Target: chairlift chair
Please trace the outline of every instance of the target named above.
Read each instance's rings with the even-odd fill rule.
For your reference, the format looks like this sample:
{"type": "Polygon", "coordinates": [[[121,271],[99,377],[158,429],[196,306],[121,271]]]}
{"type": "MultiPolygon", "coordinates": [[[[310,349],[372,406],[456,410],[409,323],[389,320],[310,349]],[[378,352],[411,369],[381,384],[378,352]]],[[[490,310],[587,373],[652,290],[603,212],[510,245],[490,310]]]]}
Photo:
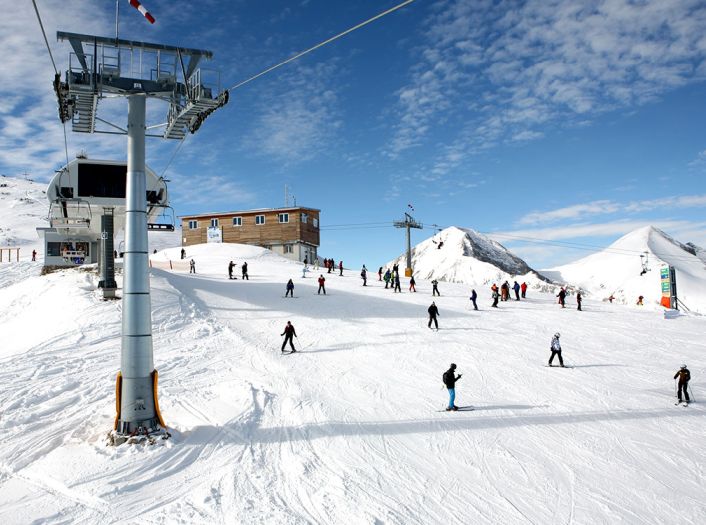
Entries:
{"type": "Polygon", "coordinates": [[[147,227],[149,231],[162,231],[173,232],[175,229],[175,216],[173,208],[167,205],[156,205],[152,208],[161,208],[162,210],[160,214],[156,216],[157,222],[148,222],[147,227]]]}

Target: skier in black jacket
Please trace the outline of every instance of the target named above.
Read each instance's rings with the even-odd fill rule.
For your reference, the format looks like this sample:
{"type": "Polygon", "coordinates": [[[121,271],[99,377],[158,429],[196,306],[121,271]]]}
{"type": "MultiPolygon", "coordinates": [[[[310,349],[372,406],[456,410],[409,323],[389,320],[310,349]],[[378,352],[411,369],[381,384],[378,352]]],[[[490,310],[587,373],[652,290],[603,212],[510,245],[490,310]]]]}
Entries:
{"type": "Polygon", "coordinates": [[[230,261],[228,267],[229,280],[230,279],[234,279],[233,274],[233,270],[235,265],[233,261],[230,261]]]}
{"type": "Polygon", "coordinates": [[[452,363],[447,371],[443,374],[442,379],[445,385],[448,390],[449,396],[449,404],[445,411],[455,411],[459,408],[454,404],[455,400],[455,382],[462,377],[462,374],[455,375],[455,371],[457,367],[457,364],[452,363]]]}
{"type": "Polygon", "coordinates": [[[431,328],[432,321],[434,322],[435,326],[435,327],[438,331],[438,324],[437,317],[439,314],[438,308],[433,301],[432,303],[428,309],[429,318],[428,327],[431,328]]]}
{"type": "Polygon", "coordinates": [[[282,353],[288,341],[291,348],[292,353],[297,352],[293,344],[293,337],[296,337],[295,327],[292,325],[290,321],[287,321],[287,324],[284,330],[284,332],[280,335],[285,336],[281,349],[282,353]]]}
{"type": "Polygon", "coordinates": [[[248,266],[247,262],[244,262],[241,268],[242,272],[242,279],[245,280],[249,280],[248,271],[248,266]]]}
{"type": "Polygon", "coordinates": [[[471,294],[470,299],[473,305],[474,309],[474,310],[478,310],[477,303],[476,304],[477,296],[477,292],[473,289],[471,294]]]}
{"type": "Polygon", "coordinates": [[[685,400],[687,404],[690,402],[690,399],[688,391],[688,383],[690,380],[690,372],[684,363],[677,372],[674,377],[675,381],[678,377],[678,402],[681,403],[682,401],[682,391],[684,394],[685,400]]]}

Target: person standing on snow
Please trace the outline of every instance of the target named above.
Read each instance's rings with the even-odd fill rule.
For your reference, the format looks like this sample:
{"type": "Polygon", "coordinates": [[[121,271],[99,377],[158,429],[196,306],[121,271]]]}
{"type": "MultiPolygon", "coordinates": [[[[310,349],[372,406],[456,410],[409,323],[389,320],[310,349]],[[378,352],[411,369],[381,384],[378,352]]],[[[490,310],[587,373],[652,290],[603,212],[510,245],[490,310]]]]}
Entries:
{"type": "Polygon", "coordinates": [[[293,337],[296,337],[296,332],[294,327],[289,320],[286,325],[284,331],[280,336],[285,336],[281,349],[282,353],[288,341],[290,343],[291,353],[297,352],[293,344],[293,337]]]}
{"type": "Polygon", "coordinates": [[[228,265],[228,271],[229,279],[233,280],[233,270],[235,265],[233,261],[230,261],[228,265]]]}
{"type": "Polygon", "coordinates": [[[583,309],[581,307],[582,303],[582,295],[580,291],[578,291],[576,295],[577,306],[577,310],[580,311],[583,309]]]}
{"type": "Polygon", "coordinates": [[[395,273],[394,284],[394,290],[393,288],[394,293],[400,292],[401,294],[401,286],[399,273],[395,273]]]}
{"type": "Polygon", "coordinates": [[[341,276],[343,276],[343,263],[341,259],[339,262],[340,277],[341,276]]]}
{"type": "Polygon", "coordinates": [[[193,258],[190,261],[190,275],[191,273],[195,274],[196,273],[195,266],[195,262],[193,258]]]}
{"type": "Polygon", "coordinates": [[[564,288],[562,287],[559,292],[557,296],[559,299],[559,303],[563,309],[564,307],[565,309],[565,302],[566,292],[564,288]]]}
{"type": "Polygon", "coordinates": [[[428,325],[428,326],[431,330],[431,325],[433,321],[434,324],[436,329],[438,330],[438,324],[437,317],[439,314],[438,308],[433,301],[432,303],[428,309],[429,318],[428,325]]]}
{"type": "Polygon", "coordinates": [[[520,296],[519,293],[520,289],[520,285],[516,282],[518,281],[514,281],[513,289],[515,293],[515,300],[518,301],[520,300],[520,296]]]}
{"type": "Polygon", "coordinates": [[[186,255],[186,252],[184,248],[182,248],[180,254],[182,260],[185,259],[186,255]]]}
{"type": "Polygon", "coordinates": [[[562,349],[559,341],[560,335],[559,333],[556,333],[553,338],[550,346],[551,352],[551,356],[548,362],[548,366],[552,367],[552,363],[555,356],[557,356],[561,367],[564,367],[563,361],[561,353],[562,349]]]}
{"type": "Polygon", "coordinates": [[[247,262],[244,262],[241,268],[242,272],[242,279],[245,280],[249,280],[248,271],[248,266],[247,262]]]}
{"type": "Polygon", "coordinates": [[[409,291],[411,292],[415,292],[416,294],[416,287],[415,289],[416,282],[413,276],[410,276],[409,291]]]}
{"type": "Polygon", "coordinates": [[[318,281],[319,286],[317,294],[320,294],[322,290],[325,296],[326,295],[325,284],[325,279],[321,273],[320,278],[319,276],[318,281]]]}
{"type": "Polygon", "coordinates": [[[382,265],[381,267],[379,267],[378,273],[379,281],[382,281],[383,269],[382,265]]]}
{"type": "Polygon", "coordinates": [[[286,290],[285,299],[289,294],[293,299],[293,295],[294,285],[292,279],[290,278],[286,286],[286,290]]]}
{"type": "Polygon", "coordinates": [[[363,286],[367,286],[367,270],[365,265],[364,264],[361,270],[361,277],[363,280],[363,286]]]}
{"type": "Polygon", "coordinates": [[[498,288],[496,284],[494,283],[491,288],[493,301],[492,307],[493,307],[497,308],[498,306],[499,297],[498,288]]]}
{"type": "Polygon", "coordinates": [[[385,271],[384,278],[383,278],[385,282],[385,289],[387,289],[391,278],[391,273],[389,268],[385,271]]]}
{"type": "Polygon", "coordinates": [[[455,411],[459,409],[455,404],[455,382],[459,380],[462,376],[462,374],[455,375],[455,371],[458,365],[452,363],[449,368],[442,376],[442,380],[448,391],[449,395],[449,404],[445,411],[455,411]]]}
{"type": "Polygon", "coordinates": [[[528,287],[526,283],[527,282],[523,282],[521,286],[520,285],[521,291],[521,296],[523,299],[526,298],[526,292],[528,287]]]}
{"type": "Polygon", "coordinates": [[[684,363],[674,376],[675,381],[678,377],[678,385],[677,389],[678,393],[678,402],[681,403],[682,401],[682,392],[684,393],[685,399],[687,404],[690,403],[690,399],[688,391],[688,383],[690,380],[690,372],[684,363]]]}
{"type": "Polygon", "coordinates": [[[32,259],[30,259],[34,262],[36,261],[36,257],[37,253],[36,250],[33,250],[32,253],[32,259]]]}
{"type": "Polygon", "coordinates": [[[474,309],[474,310],[478,310],[477,303],[476,305],[477,295],[475,289],[472,289],[472,293],[471,294],[470,299],[473,305],[474,309]]]}
{"type": "Polygon", "coordinates": [[[440,293],[438,289],[438,281],[435,279],[431,281],[432,287],[433,285],[433,291],[432,289],[433,296],[439,295],[440,297],[440,293]]]}

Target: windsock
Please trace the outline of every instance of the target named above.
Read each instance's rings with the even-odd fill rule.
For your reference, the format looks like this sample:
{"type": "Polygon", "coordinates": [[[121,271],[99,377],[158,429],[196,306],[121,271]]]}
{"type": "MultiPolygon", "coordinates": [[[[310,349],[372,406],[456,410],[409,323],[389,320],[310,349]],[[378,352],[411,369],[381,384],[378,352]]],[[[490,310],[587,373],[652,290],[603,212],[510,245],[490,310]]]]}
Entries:
{"type": "Polygon", "coordinates": [[[137,0],[128,0],[131,6],[137,9],[151,24],[155,24],[155,19],[143,5],[137,0]]]}

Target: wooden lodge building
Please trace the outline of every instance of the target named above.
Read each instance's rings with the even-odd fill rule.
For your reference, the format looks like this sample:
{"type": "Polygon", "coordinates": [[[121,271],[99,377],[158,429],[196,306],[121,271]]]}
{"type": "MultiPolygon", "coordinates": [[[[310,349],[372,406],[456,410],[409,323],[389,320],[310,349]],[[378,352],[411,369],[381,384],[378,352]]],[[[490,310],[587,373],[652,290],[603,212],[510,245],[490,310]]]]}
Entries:
{"type": "Polygon", "coordinates": [[[239,243],[261,246],[293,260],[312,262],[318,255],[317,251],[320,244],[319,223],[320,210],[306,207],[286,207],[281,208],[241,211],[180,216],[182,228],[182,245],[186,246],[210,242],[239,243]]]}

